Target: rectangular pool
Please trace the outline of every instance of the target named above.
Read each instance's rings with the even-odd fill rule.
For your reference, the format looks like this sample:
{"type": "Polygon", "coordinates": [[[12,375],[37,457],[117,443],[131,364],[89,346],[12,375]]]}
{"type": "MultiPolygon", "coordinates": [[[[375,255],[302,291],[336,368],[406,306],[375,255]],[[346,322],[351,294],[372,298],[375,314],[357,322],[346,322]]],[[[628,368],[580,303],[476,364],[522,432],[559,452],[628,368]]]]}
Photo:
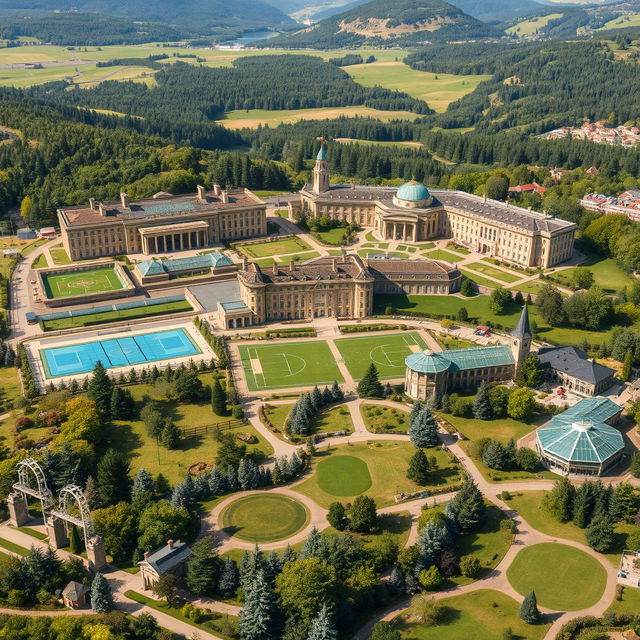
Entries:
{"type": "Polygon", "coordinates": [[[107,369],[159,361],[199,354],[202,352],[184,328],[175,329],[103,340],[39,350],[46,377],[50,378],[91,372],[99,360],[107,369]]]}

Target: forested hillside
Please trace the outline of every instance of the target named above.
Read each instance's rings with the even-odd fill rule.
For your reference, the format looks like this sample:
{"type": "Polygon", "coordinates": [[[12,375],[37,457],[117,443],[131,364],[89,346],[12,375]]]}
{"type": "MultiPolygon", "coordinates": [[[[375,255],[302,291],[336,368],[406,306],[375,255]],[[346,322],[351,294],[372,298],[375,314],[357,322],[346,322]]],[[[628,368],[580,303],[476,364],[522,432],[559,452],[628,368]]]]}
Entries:
{"type": "Polygon", "coordinates": [[[32,93],[65,104],[73,104],[100,109],[109,109],[129,114],[170,121],[178,119],[191,122],[205,122],[221,118],[225,111],[237,109],[264,109],[271,110],[360,105],[389,110],[409,110],[424,114],[432,112],[426,104],[407,95],[378,87],[368,88],[355,83],[345,71],[316,57],[297,55],[249,57],[237,59],[231,68],[212,68],[182,63],[169,64],[154,76],[158,86],[150,88],[143,84],[132,82],[105,82],[94,88],[67,90],[63,82],[33,88],[32,93]]]}
{"type": "Polygon", "coordinates": [[[375,0],[330,17],[302,31],[270,40],[268,46],[329,48],[334,47],[367,45],[374,46],[403,46],[427,43],[500,36],[499,31],[466,14],[455,6],[441,0],[399,0],[393,3],[386,0],[375,0]]]}
{"type": "Polygon", "coordinates": [[[453,0],[452,4],[468,14],[483,21],[491,21],[500,22],[513,17],[526,15],[537,9],[542,9],[541,4],[532,0],[453,0]]]}

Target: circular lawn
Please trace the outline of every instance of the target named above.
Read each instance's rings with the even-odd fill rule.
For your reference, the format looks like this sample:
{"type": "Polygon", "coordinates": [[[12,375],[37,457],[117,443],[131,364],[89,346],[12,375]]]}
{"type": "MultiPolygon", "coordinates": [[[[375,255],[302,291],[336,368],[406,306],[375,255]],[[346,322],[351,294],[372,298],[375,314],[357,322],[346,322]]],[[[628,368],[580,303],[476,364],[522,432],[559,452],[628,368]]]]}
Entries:
{"type": "Polygon", "coordinates": [[[372,482],[367,465],[364,461],[357,457],[345,455],[334,455],[318,463],[317,470],[317,481],[320,488],[331,495],[343,497],[348,496],[357,496],[371,488],[372,482]]]}
{"type": "Polygon", "coordinates": [[[507,576],[513,588],[521,594],[526,595],[534,590],[540,606],[559,611],[576,611],[590,607],[599,601],[606,585],[606,573],[599,561],[579,549],[558,543],[541,543],[522,549],[517,555],[507,571],[507,576]]]}
{"type": "Polygon", "coordinates": [[[285,539],[301,530],[306,524],[309,518],[309,513],[303,504],[289,497],[276,494],[257,494],[240,498],[229,505],[223,510],[220,516],[221,526],[228,535],[251,542],[272,542],[285,539]]]}

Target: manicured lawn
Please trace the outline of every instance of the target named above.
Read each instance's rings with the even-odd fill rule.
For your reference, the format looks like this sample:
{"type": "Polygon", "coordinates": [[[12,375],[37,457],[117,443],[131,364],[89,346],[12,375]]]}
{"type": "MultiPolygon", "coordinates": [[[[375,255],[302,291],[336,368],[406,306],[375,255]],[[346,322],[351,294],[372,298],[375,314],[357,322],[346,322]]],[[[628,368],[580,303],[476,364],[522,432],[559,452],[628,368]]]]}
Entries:
{"type": "Polygon", "coordinates": [[[48,267],[48,262],[45,254],[44,253],[40,255],[39,255],[33,263],[33,265],[32,265],[34,269],[44,268],[48,267]]]}
{"type": "Polygon", "coordinates": [[[388,257],[399,258],[407,258],[409,257],[408,253],[404,252],[396,251],[384,251],[381,245],[379,250],[375,248],[369,249],[361,249],[356,252],[361,257],[366,259],[373,255],[384,255],[388,257]]]}
{"type": "MultiPolygon", "coordinates": [[[[593,272],[594,279],[594,283],[599,286],[608,293],[615,293],[625,287],[631,286],[634,282],[634,278],[620,268],[613,259],[592,258],[583,265],[593,272]]],[[[572,289],[573,283],[572,275],[575,271],[575,267],[561,270],[551,274],[551,276],[572,289]]]]}
{"type": "Polygon", "coordinates": [[[607,611],[607,613],[636,613],[640,611],[640,589],[626,586],[625,585],[621,600],[614,600],[613,602],[607,611]]]}
{"type": "Polygon", "coordinates": [[[355,380],[359,380],[365,373],[371,362],[375,363],[380,379],[389,379],[403,377],[405,372],[405,358],[411,353],[425,349],[426,345],[423,339],[416,331],[396,334],[350,338],[343,338],[335,340],[335,344],[340,352],[349,371],[355,380]]]}
{"type": "Polygon", "coordinates": [[[349,410],[344,406],[337,406],[320,413],[312,423],[312,433],[331,433],[341,431],[352,433],[354,430],[353,422],[349,410]]]}
{"type": "Polygon", "coordinates": [[[371,488],[372,482],[367,465],[363,460],[357,457],[346,455],[334,455],[323,460],[318,463],[316,472],[318,485],[321,490],[331,495],[340,497],[351,496],[356,496],[366,492],[371,488]]]}
{"type": "Polygon", "coordinates": [[[244,244],[236,244],[235,247],[238,251],[246,255],[250,258],[259,258],[285,254],[291,254],[311,250],[310,246],[298,237],[294,237],[258,243],[244,244]]]}
{"type": "Polygon", "coordinates": [[[68,265],[72,262],[67,253],[63,248],[56,248],[50,250],[51,256],[53,260],[56,265],[68,265]]]}
{"type": "Polygon", "coordinates": [[[544,285],[542,281],[535,279],[520,284],[514,287],[510,287],[514,290],[520,291],[524,294],[530,293],[533,294],[539,294],[544,285]]]}
{"type": "Polygon", "coordinates": [[[233,502],[222,511],[220,518],[221,526],[227,534],[251,542],[271,542],[286,539],[304,527],[310,517],[308,511],[302,503],[287,496],[266,493],[261,495],[252,495],[240,498],[233,502]]]}
{"type": "Polygon", "coordinates": [[[471,341],[453,336],[446,335],[446,334],[439,333],[433,337],[441,346],[443,350],[450,350],[472,348],[479,346],[479,345],[471,341]]]}
{"type": "Polygon", "coordinates": [[[476,262],[465,265],[469,269],[479,272],[494,279],[508,283],[512,283],[522,278],[521,277],[513,274],[511,274],[496,267],[491,266],[481,262],[476,262]]]}
{"type": "Polygon", "coordinates": [[[345,227],[335,227],[324,231],[318,231],[317,234],[319,237],[318,239],[322,242],[331,245],[340,245],[344,237],[346,229],[345,227]]]}
{"type": "Polygon", "coordinates": [[[72,317],[63,318],[55,320],[46,320],[42,321],[42,326],[45,331],[49,331],[121,321],[121,320],[156,316],[193,310],[192,305],[186,300],[171,302],[162,304],[143,307],[139,307],[72,317]]]}
{"type": "Polygon", "coordinates": [[[0,538],[0,547],[17,554],[22,556],[26,556],[29,550],[21,546],[3,538],[0,538]]]}
{"type": "Polygon", "coordinates": [[[501,285],[501,283],[489,278],[470,271],[468,269],[460,268],[460,272],[469,279],[477,283],[477,284],[495,288],[496,287],[501,285]]]}
{"type": "Polygon", "coordinates": [[[461,256],[446,250],[438,249],[421,254],[427,258],[445,261],[450,263],[454,263],[460,262],[461,256]]]}
{"type": "Polygon", "coordinates": [[[48,536],[47,535],[37,530],[30,527],[25,526],[16,527],[17,530],[27,534],[39,540],[46,540],[48,536]]]}
{"type": "MultiPolygon", "coordinates": [[[[378,508],[394,504],[394,496],[401,491],[408,493],[417,491],[422,488],[406,478],[406,473],[410,457],[416,450],[408,441],[372,441],[343,445],[326,450],[319,444],[319,454],[313,458],[312,475],[296,486],[296,490],[310,497],[326,509],[336,499],[336,495],[328,492],[324,483],[328,482],[333,490],[333,479],[329,476],[328,471],[335,471],[335,463],[325,466],[321,477],[318,472],[322,464],[332,458],[354,457],[359,459],[366,465],[371,481],[371,487],[363,491],[376,500],[378,508]],[[323,480],[322,487],[319,481],[320,476],[323,480]]],[[[439,469],[432,474],[432,482],[423,488],[427,491],[431,487],[457,483],[460,479],[458,466],[447,453],[438,448],[426,450],[427,455],[436,457],[439,469]]],[[[336,467],[344,469],[348,489],[335,488],[335,490],[354,491],[351,485],[354,465],[341,461],[336,467]]],[[[348,494],[342,493],[346,497],[355,497],[356,493],[348,494]]]]}
{"type": "Polygon", "coordinates": [[[492,420],[481,420],[473,418],[467,418],[454,416],[450,414],[443,414],[441,415],[469,440],[479,440],[480,438],[487,437],[507,443],[512,437],[515,441],[538,426],[535,424],[529,424],[508,418],[504,418],[492,420]]]}
{"type": "Polygon", "coordinates": [[[262,268],[267,268],[272,267],[275,261],[278,265],[289,264],[293,258],[295,262],[300,262],[321,256],[319,252],[310,251],[296,254],[293,256],[278,258],[270,257],[254,260],[252,260],[262,268]]]}
{"type": "Polygon", "coordinates": [[[67,273],[51,273],[42,275],[46,296],[50,298],[56,298],[93,293],[122,290],[125,286],[112,267],[101,267],[93,269],[89,269],[67,273]]]}
{"type": "Polygon", "coordinates": [[[468,255],[472,252],[471,251],[464,247],[456,245],[457,244],[451,243],[446,244],[448,250],[449,249],[454,252],[457,253],[464,255],[468,255]]]}
{"type": "MultiPolygon", "coordinates": [[[[0,401],[15,402],[22,394],[19,381],[18,370],[13,367],[2,367],[0,370],[0,401]]],[[[0,421],[0,435],[2,432],[2,424],[0,421]]]]}
{"type": "Polygon", "coordinates": [[[362,404],[360,408],[362,416],[368,430],[374,433],[382,431],[391,431],[399,433],[406,433],[408,429],[408,412],[403,409],[373,404],[362,404]]]}
{"type": "Polygon", "coordinates": [[[285,422],[294,404],[284,404],[274,405],[266,404],[264,406],[266,415],[275,428],[282,430],[284,427],[285,422]]]}
{"type": "Polygon", "coordinates": [[[248,387],[251,391],[289,387],[298,387],[317,384],[329,384],[336,380],[341,383],[343,380],[334,358],[326,342],[314,341],[310,342],[287,342],[268,345],[240,345],[239,350],[248,387]]]}
{"type": "Polygon", "coordinates": [[[443,620],[436,625],[428,625],[413,621],[411,609],[407,617],[403,616],[398,626],[404,640],[498,640],[503,632],[508,627],[512,628],[513,637],[522,640],[541,640],[550,625],[528,625],[519,618],[520,604],[508,596],[498,591],[483,589],[466,594],[444,599],[440,601],[446,608],[443,620]]]}
{"type": "MultiPolygon", "coordinates": [[[[585,531],[570,522],[564,523],[557,520],[546,511],[542,505],[544,491],[526,491],[513,496],[508,502],[509,506],[517,511],[529,525],[541,532],[554,537],[567,539],[586,544],[585,531]]],[[[627,536],[634,531],[634,525],[619,523],[614,526],[614,543],[612,549],[604,555],[615,567],[619,566],[621,552],[624,550],[627,536]]]]}
{"type": "Polygon", "coordinates": [[[606,584],[606,572],[598,561],[581,550],[558,543],[542,543],[521,549],[507,571],[507,576],[512,586],[522,595],[535,591],[539,605],[548,608],[560,611],[576,611],[592,606],[600,600],[606,584]]]}
{"type": "MultiPolygon", "coordinates": [[[[518,469],[508,470],[495,470],[487,467],[481,459],[473,457],[474,463],[487,481],[494,483],[508,481],[543,479],[556,480],[560,477],[551,471],[543,468],[530,472],[518,469]]],[[[461,442],[462,449],[471,456],[471,441],[461,442]]]]}

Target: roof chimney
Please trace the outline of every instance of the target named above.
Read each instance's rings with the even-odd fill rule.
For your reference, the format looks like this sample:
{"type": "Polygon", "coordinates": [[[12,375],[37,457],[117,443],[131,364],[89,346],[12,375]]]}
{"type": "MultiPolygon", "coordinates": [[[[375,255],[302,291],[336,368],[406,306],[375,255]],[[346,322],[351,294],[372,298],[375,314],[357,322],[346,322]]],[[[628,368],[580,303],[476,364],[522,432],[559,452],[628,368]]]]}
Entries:
{"type": "Polygon", "coordinates": [[[99,212],[102,217],[107,216],[107,211],[103,203],[101,201],[98,205],[99,212]]]}
{"type": "Polygon", "coordinates": [[[229,203],[229,196],[227,190],[224,190],[221,192],[222,202],[226,204],[229,203]]]}
{"type": "Polygon", "coordinates": [[[121,192],[120,195],[121,206],[126,209],[129,208],[129,199],[128,195],[124,192],[121,192]]]}
{"type": "Polygon", "coordinates": [[[90,198],[89,201],[89,205],[92,210],[95,210],[96,205],[96,201],[95,198],[90,198]]]}
{"type": "Polygon", "coordinates": [[[292,272],[294,271],[295,262],[293,258],[290,260],[289,267],[289,271],[292,272]]]}
{"type": "Polygon", "coordinates": [[[278,274],[278,270],[277,263],[275,259],[273,259],[272,271],[273,275],[277,275],[278,274]]]}
{"type": "Polygon", "coordinates": [[[168,545],[169,549],[173,549],[174,543],[175,542],[171,539],[170,538],[167,542],[167,547],[168,545]]]}
{"type": "Polygon", "coordinates": [[[143,555],[144,559],[148,559],[149,555],[150,557],[150,553],[149,551],[145,551],[143,555]]]}
{"type": "Polygon", "coordinates": [[[221,194],[221,188],[219,184],[214,184],[213,187],[214,194],[218,196],[221,194]]]}
{"type": "Polygon", "coordinates": [[[202,202],[206,201],[206,191],[204,186],[198,184],[197,189],[197,195],[198,199],[202,202]]]}
{"type": "Polygon", "coordinates": [[[337,259],[338,258],[334,257],[332,259],[332,270],[336,272],[337,272],[337,259]]]}

